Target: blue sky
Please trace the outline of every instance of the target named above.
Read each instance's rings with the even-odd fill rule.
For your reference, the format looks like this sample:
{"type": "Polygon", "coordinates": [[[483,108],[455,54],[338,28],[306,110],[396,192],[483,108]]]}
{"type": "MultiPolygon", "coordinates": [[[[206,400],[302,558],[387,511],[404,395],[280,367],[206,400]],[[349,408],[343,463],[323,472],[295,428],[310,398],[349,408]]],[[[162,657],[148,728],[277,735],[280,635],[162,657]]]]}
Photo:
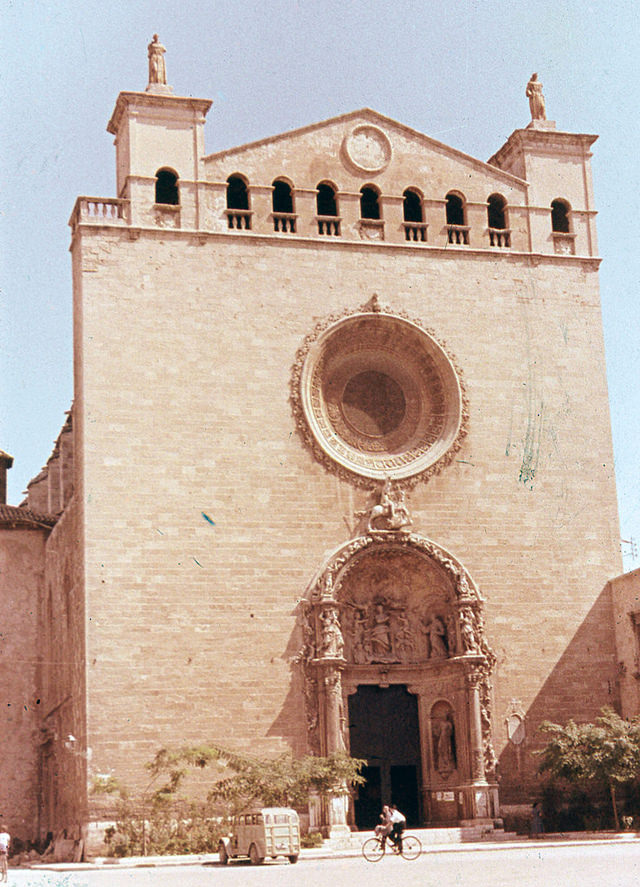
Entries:
{"type": "MultiPolygon", "coordinates": [[[[524,87],[534,70],[544,84],[548,115],[561,129],[599,134],[593,159],[600,253],[604,260],[600,277],[622,538],[640,540],[640,248],[640,226],[636,196],[640,190],[638,96],[640,91],[639,14],[635,2],[452,0],[447,2],[359,0],[235,0],[164,2],[4,0],[1,13],[5,39],[0,61],[2,152],[0,355],[0,447],[16,458],[9,476],[9,503],[20,503],[26,484],[46,461],[72,398],[71,298],[68,219],[77,195],[115,196],[115,162],[112,138],[104,130],[120,90],[143,90],[147,81],[146,46],[156,31],[167,49],[168,78],[176,93],[214,99],[206,130],[207,153],[368,106],[486,161],[514,130],[530,121],[524,87]]],[[[624,568],[640,567],[640,560],[625,554],[624,568]]]]}

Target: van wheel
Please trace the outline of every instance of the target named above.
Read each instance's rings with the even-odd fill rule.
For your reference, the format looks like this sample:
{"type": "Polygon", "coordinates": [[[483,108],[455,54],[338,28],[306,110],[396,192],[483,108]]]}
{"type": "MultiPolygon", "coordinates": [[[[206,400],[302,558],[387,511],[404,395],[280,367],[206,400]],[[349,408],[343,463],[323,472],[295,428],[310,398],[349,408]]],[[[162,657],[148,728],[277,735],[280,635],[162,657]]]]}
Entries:
{"type": "Polygon", "coordinates": [[[221,840],[218,847],[219,861],[221,865],[225,865],[229,863],[229,855],[226,846],[221,840]]]}
{"type": "Polygon", "coordinates": [[[251,865],[261,865],[264,861],[264,857],[261,857],[257,848],[255,844],[251,844],[249,851],[249,857],[251,865]]]}
{"type": "Polygon", "coordinates": [[[293,854],[288,857],[290,863],[293,864],[297,863],[298,859],[298,855],[297,854],[293,854]]]}

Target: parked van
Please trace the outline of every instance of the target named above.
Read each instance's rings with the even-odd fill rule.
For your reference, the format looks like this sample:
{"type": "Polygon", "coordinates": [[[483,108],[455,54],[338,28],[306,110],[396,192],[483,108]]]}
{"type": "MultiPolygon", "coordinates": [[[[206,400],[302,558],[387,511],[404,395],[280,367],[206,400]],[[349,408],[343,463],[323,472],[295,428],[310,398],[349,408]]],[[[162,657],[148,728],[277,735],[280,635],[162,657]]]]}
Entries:
{"type": "Polygon", "coordinates": [[[232,859],[248,857],[252,865],[262,864],[266,856],[273,858],[280,856],[286,856],[292,864],[297,862],[300,849],[300,838],[299,817],[295,810],[288,808],[276,808],[270,807],[245,813],[233,818],[230,836],[221,839],[219,843],[219,858],[221,864],[226,864],[232,859]]]}

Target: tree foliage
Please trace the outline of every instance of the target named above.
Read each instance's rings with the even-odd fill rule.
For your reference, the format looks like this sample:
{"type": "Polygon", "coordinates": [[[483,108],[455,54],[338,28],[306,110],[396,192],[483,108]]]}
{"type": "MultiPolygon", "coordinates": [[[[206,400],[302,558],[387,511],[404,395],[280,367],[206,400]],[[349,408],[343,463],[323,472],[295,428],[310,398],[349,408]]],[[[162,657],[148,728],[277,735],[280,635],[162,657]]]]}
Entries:
{"type": "Polygon", "coordinates": [[[610,708],[605,706],[595,723],[576,724],[572,719],[564,726],[545,721],[539,728],[551,737],[545,747],[538,753],[541,757],[539,772],[548,772],[554,777],[563,779],[573,783],[594,782],[608,786],[610,791],[616,828],[620,828],[616,803],[616,787],[633,781],[640,776],[640,719],[625,720],[610,708]]]}
{"type": "Polygon", "coordinates": [[[153,777],[166,776],[167,782],[155,792],[158,798],[174,796],[190,768],[204,768],[214,764],[232,774],[223,775],[214,782],[209,793],[209,800],[223,803],[235,813],[259,802],[266,806],[304,806],[311,792],[324,796],[332,792],[341,791],[344,787],[363,784],[365,780],[361,772],[367,761],[352,758],[344,753],[337,753],[326,757],[310,756],[295,758],[289,754],[264,759],[240,755],[214,742],[204,745],[185,747],[178,749],[161,749],[147,766],[153,777]]]}

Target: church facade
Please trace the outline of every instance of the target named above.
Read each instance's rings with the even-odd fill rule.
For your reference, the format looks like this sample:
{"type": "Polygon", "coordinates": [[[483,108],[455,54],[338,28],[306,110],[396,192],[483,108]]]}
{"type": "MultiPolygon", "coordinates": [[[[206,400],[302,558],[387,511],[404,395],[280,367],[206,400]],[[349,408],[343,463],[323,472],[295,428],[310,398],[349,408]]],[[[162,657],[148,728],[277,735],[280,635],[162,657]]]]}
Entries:
{"type": "Polygon", "coordinates": [[[527,803],[535,797],[539,722],[594,719],[603,705],[621,705],[610,578],[622,572],[598,286],[598,259],[590,165],[591,135],[564,132],[546,118],[538,82],[531,100],[532,120],[484,163],[368,108],[212,155],[203,147],[208,100],[175,96],[166,82],[161,45],[153,41],[147,91],[120,93],[108,127],[116,142],[117,198],[78,198],[70,220],[74,295],[75,402],[53,456],[20,510],[7,505],[3,532],[29,509],[35,570],[34,699],[29,798],[38,832],[83,828],[100,815],[88,787],[105,773],[134,789],[144,782],[144,765],[159,747],[214,740],[256,754],[349,752],[367,760],[366,783],[349,802],[310,814],[329,828],[371,827],[383,802],[394,800],[413,824],[492,823],[508,805],[527,803]]]}

